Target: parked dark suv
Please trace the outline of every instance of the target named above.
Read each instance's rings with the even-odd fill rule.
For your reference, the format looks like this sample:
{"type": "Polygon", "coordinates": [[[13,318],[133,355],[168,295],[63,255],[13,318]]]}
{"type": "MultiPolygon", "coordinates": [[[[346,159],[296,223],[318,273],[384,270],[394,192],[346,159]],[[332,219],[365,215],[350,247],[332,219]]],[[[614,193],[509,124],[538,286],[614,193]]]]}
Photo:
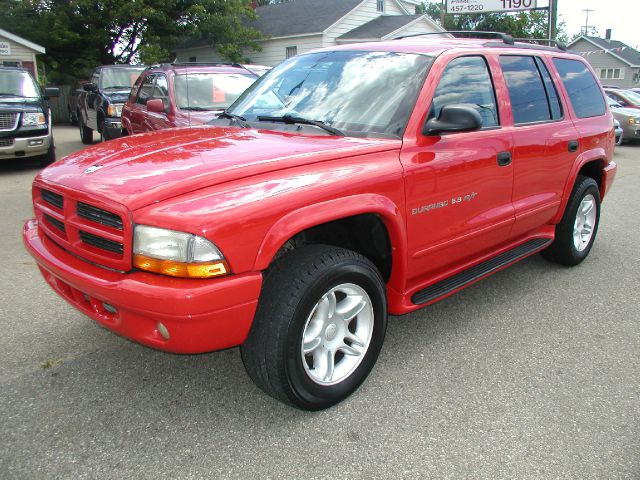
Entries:
{"type": "Polygon", "coordinates": [[[55,150],[51,127],[51,112],[47,101],[50,96],[58,96],[59,89],[55,88],[48,88],[43,92],[28,70],[17,67],[0,67],[0,159],[9,158],[38,157],[43,166],[51,164],[55,161],[55,150]]]}
{"type": "Polygon", "coordinates": [[[78,95],[77,103],[78,111],[77,116],[82,144],[93,144],[93,132],[97,131],[103,139],[108,140],[121,136],[122,130],[120,117],[123,105],[126,101],[133,85],[146,66],[118,65],[99,66],[93,73],[90,82],[83,84],[82,91],[78,95]]]}

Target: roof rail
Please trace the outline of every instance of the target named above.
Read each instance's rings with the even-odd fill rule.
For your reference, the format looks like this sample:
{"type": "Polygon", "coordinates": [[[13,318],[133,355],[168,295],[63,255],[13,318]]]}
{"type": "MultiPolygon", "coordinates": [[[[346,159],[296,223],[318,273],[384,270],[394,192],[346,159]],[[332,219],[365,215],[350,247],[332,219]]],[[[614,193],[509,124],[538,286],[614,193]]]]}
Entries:
{"type": "Polygon", "coordinates": [[[239,68],[245,68],[241,64],[228,62],[172,62],[170,63],[166,63],[162,65],[175,66],[229,66],[239,68]]]}
{"type": "Polygon", "coordinates": [[[437,35],[450,34],[458,37],[462,36],[462,38],[488,38],[500,38],[505,44],[512,45],[514,44],[514,40],[512,36],[501,32],[485,31],[462,30],[460,31],[453,31],[433,32],[417,34],[408,35],[396,37],[392,40],[404,39],[405,38],[433,35],[437,35]]]}
{"type": "Polygon", "coordinates": [[[544,39],[518,38],[513,39],[520,42],[532,43],[545,45],[553,47],[554,46],[560,50],[567,51],[568,49],[565,43],[557,40],[544,39]]]}

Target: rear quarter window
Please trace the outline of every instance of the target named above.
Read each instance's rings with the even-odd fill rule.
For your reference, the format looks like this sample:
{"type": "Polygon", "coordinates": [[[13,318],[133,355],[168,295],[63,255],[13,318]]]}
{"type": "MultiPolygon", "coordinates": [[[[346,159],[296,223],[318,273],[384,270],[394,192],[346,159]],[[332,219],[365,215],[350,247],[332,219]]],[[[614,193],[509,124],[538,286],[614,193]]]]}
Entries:
{"type": "Polygon", "coordinates": [[[606,110],[605,101],[597,81],[585,64],[578,60],[554,58],[553,62],[569,95],[570,101],[578,118],[585,118],[599,116],[604,114],[606,110]]]}

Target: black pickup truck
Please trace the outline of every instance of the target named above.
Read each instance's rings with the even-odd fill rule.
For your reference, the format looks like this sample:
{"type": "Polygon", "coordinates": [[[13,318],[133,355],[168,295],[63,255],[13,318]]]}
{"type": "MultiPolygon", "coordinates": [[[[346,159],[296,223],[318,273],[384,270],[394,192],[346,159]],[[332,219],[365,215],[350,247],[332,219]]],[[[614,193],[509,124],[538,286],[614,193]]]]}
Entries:
{"type": "Polygon", "coordinates": [[[43,167],[55,162],[55,148],[52,133],[51,111],[47,100],[51,97],[59,96],[59,88],[46,88],[43,92],[28,70],[17,67],[8,67],[0,66],[0,159],[7,159],[37,157],[43,167]]]}
{"type": "Polygon", "coordinates": [[[99,132],[102,138],[107,140],[119,137],[122,133],[122,129],[120,116],[123,104],[127,101],[131,88],[140,74],[146,67],[142,66],[120,65],[110,65],[97,67],[92,75],[89,83],[85,83],[82,87],[83,91],[79,93],[77,101],[78,113],[78,119],[82,144],[91,144],[93,140],[93,131],[99,132]]]}

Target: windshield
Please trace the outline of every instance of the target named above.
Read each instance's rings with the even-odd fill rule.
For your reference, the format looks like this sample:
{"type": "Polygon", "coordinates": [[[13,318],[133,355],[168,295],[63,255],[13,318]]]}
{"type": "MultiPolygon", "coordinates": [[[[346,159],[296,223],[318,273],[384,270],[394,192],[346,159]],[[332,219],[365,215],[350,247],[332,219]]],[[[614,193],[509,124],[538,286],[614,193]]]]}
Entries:
{"type": "Polygon", "coordinates": [[[177,75],[174,80],[174,90],[177,107],[181,109],[204,110],[222,110],[228,108],[258,77],[242,74],[200,73],[177,75]]]}
{"type": "Polygon", "coordinates": [[[142,71],[144,70],[144,67],[135,67],[133,68],[111,68],[103,69],[101,73],[100,87],[103,89],[115,88],[126,89],[130,89],[133,85],[142,71]]]}
{"type": "Polygon", "coordinates": [[[279,117],[288,116],[320,121],[351,136],[368,136],[397,138],[401,137],[432,60],[430,56],[389,52],[333,51],[297,56],[285,62],[268,73],[233,104],[229,111],[250,121],[257,121],[261,117],[279,117]]]}
{"type": "Polygon", "coordinates": [[[0,96],[9,97],[7,96],[24,97],[40,97],[40,92],[38,87],[34,82],[31,76],[26,72],[5,70],[0,72],[0,96]]]}

